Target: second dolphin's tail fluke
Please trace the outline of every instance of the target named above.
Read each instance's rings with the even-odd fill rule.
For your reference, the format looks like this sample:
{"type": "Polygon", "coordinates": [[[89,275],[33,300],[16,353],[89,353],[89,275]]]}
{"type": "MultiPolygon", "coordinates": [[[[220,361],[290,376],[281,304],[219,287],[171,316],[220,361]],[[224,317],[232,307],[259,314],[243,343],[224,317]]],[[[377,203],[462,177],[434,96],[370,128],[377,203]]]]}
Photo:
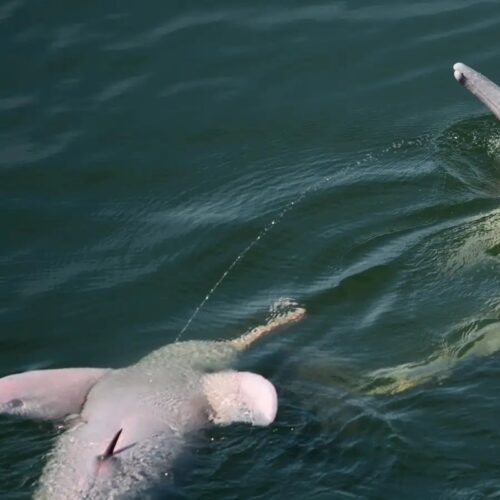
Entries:
{"type": "Polygon", "coordinates": [[[453,65],[454,75],[455,79],[474,95],[499,119],[500,119],[500,87],[487,78],[485,76],[464,64],[459,62],[453,65]]]}

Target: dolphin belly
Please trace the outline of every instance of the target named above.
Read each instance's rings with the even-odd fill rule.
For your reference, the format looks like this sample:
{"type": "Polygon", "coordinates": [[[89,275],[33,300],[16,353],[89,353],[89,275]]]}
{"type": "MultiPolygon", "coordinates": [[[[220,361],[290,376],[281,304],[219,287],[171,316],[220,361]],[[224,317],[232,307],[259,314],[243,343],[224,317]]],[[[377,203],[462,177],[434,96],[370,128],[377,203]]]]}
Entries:
{"type": "Polygon", "coordinates": [[[133,493],[136,498],[139,490],[145,483],[149,485],[162,478],[173,466],[189,435],[207,424],[206,401],[202,394],[198,376],[195,372],[188,370],[174,372],[176,381],[155,377],[135,365],[129,368],[114,371],[103,377],[90,392],[77,424],[60,436],[45,468],[35,498],[57,500],[83,499],[125,498],[133,493]],[[110,444],[115,438],[111,452],[107,452],[110,444]]]}

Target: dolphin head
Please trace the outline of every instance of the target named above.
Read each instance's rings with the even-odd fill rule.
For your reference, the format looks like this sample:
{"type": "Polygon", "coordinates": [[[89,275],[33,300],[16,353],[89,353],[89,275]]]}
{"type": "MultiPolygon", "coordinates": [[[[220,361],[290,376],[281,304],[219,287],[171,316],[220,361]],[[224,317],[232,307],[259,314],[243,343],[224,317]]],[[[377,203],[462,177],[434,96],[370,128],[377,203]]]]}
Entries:
{"type": "Polygon", "coordinates": [[[455,79],[475,96],[500,120],[500,89],[497,85],[480,73],[465,64],[459,62],[454,64],[453,69],[455,79]]]}

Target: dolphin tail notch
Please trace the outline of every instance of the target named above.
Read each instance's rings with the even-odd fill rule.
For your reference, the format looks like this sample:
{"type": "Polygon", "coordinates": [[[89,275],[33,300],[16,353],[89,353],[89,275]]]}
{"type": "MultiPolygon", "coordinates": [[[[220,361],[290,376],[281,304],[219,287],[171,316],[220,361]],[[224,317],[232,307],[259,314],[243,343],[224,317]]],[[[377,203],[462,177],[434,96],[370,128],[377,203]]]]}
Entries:
{"type": "Polygon", "coordinates": [[[474,95],[500,120],[500,89],[497,85],[480,73],[460,62],[459,63],[455,63],[453,67],[455,79],[474,95]]]}

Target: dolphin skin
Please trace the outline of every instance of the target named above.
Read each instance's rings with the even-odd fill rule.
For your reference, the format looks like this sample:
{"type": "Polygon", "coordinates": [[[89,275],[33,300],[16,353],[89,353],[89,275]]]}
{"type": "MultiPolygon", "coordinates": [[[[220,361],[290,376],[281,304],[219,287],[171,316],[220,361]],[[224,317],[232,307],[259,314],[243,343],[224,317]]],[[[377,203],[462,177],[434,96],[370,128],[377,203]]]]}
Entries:
{"type": "Polygon", "coordinates": [[[453,67],[455,79],[474,95],[500,120],[500,88],[498,86],[483,75],[463,63],[456,63],[453,67]]]}
{"type": "Polygon", "coordinates": [[[45,466],[34,495],[38,499],[54,500],[143,498],[169,474],[175,461],[181,454],[190,435],[211,423],[224,425],[239,421],[265,427],[274,421],[277,410],[277,395],[273,384],[256,373],[234,371],[230,369],[240,353],[262,335],[303,319],[305,309],[294,307],[274,317],[266,323],[235,339],[227,341],[188,341],[169,344],[149,354],[133,365],[120,369],[76,368],[30,371],[0,378],[0,413],[47,420],[64,419],[69,428],[59,436],[45,466]]]}

